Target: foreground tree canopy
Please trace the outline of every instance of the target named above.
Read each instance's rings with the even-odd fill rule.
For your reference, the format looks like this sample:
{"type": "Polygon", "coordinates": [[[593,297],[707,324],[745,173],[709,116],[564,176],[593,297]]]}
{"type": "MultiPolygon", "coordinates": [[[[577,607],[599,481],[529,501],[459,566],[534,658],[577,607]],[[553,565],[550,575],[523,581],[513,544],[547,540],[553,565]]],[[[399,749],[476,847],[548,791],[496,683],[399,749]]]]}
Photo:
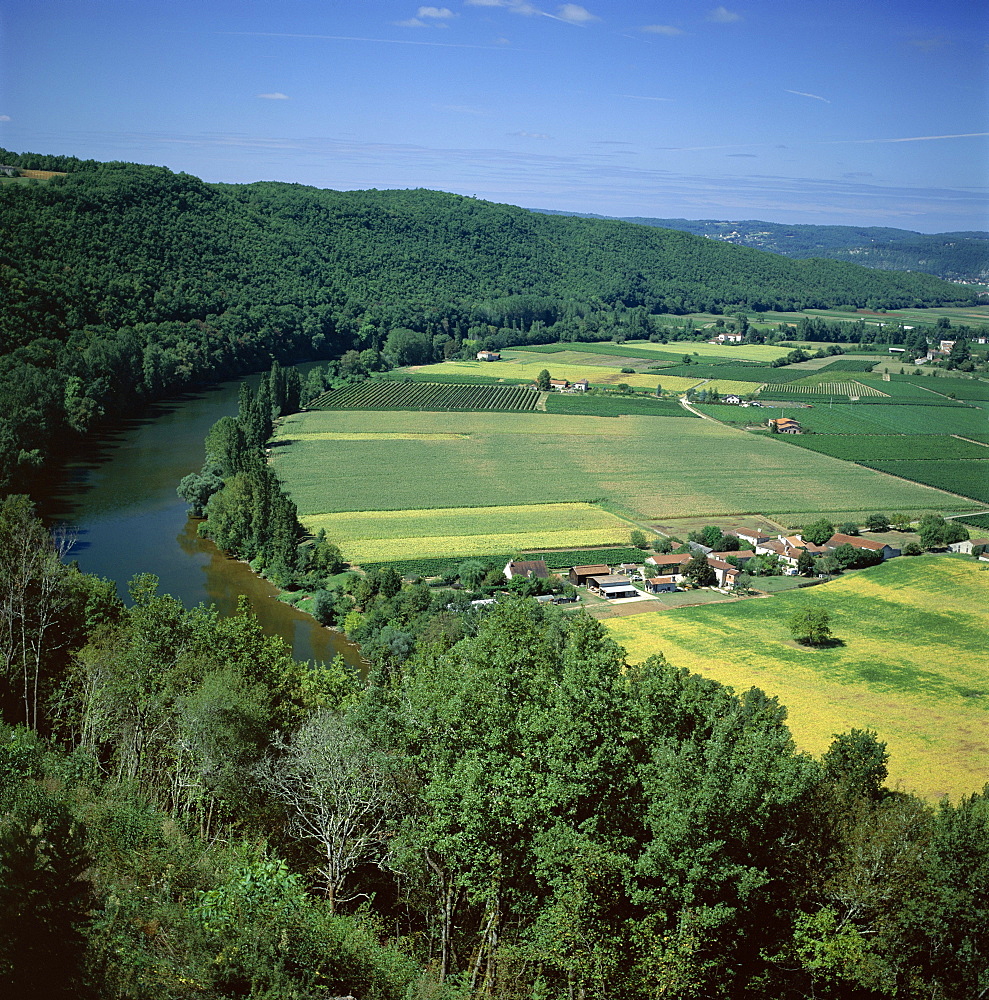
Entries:
{"type": "MultiPolygon", "coordinates": [[[[740,694],[655,658],[631,665],[598,622],[513,596],[480,610],[389,576],[356,589],[346,622],[370,660],[366,679],[341,665],[298,664],[245,610],[226,620],[158,593],[154,577],[136,578],[126,606],[99,582],[41,560],[31,571],[32,589],[54,575],[50,615],[16,618],[32,658],[13,657],[3,677],[0,757],[0,983],[24,997],[178,998],[358,996],[377,1000],[558,997],[613,998],[916,997],[967,1000],[989,987],[989,798],[982,794],[936,808],[885,787],[887,752],[876,732],[840,733],[821,761],[796,750],[781,705],[755,688],[740,694]]],[[[0,565],[10,565],[25,542],[51,552],[25,501],[14,498],[3,511],[0,565]]],[[[3,578],[5,607],[19,583],[3,578]]]]}

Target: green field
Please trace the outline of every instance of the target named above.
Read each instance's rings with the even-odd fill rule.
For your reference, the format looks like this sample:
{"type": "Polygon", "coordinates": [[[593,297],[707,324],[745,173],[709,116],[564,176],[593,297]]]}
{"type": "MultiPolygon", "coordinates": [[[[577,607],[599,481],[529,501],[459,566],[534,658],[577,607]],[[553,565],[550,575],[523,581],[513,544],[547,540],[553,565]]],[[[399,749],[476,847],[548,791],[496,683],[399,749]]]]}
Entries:
{"type": "Polygon", "coordinates": [[[988,461],[942,459],[934,462],[897,460],[868,462],[869,466],[891,474],[977,499],[989,505],[989,465],[988,461]]]}
{"type": "Polygon", "coordinates": [[[942,461],[948,459],[958,459],[989,460],[989,447],[945,435],[878,435],[814,434],[794,436],[788,443],[848,461],[870,464],[895,460],[926,461],[942,461]]]}
{"type": "Polygon", "coordinates": [[[953,557],[900,558],[817,587],[739,603],[609,619],[606,623],[614,638],[626,648],[633,663],[660,651],[674,664],[714,678],[741,691],[755,684],[789,708],[789,724],[799,747],[816,755],[826,750],[834,734],[854,728],[873,728],[889,744],[890,783],[934,800],[947,793],[954,798],[980,790],[989,779],[989,681],[985,670],[987,574],[977,561],[953,557]],[[842,645],[814,650],[793,643],[785,624],[790,613],[809,604],[825,606],[833,616],[833,631],[842,645]]]}
{"type": "Polygon", "coordinates": [[[592,546],[619,540],[613,537],[564,538],[553,533],[573,530],[571,517],[561,512],[558,523],[529,524],[524,512],[530,505],[600,503],[637,521],[693,514],[710,518],[757,511],[784,517],[791,511],[887,510],[965,512],[978,506],[926,487],[893,479],[872,470],[787,445],[781,441],[728,429],[713,421],[641,416],[603,417],[537,413],[441,413],[390,411],[322,411],[293,415],[280,424],[273,453],[274,470],[284,480],[305,524],[320,527],[312,515],[402,511],[400,532],[380,530],[360,535],[362,558],[404,558],[399,539],[436,538],[414,512],[419,510],[467,508],[468,527],[456,528],[464,554],[481,551],[470,536],[485,536],[484,549],[592,546]],[[516,542],[488,537],[512,535],[516,542]],[[511,515],[489,509],[514,508],[511,515]]]}
{"type": "Polygon", "coordinates": [[[685,417],[697,419],[696,415],[687,410],[675,399],[654,397],[647,395],[631,396],[586,394],[582,393],[572,394],[550,393],[546,400],[546,411],[551,413],[598,416],[620,416],[627,415],[650,416],[685,417]]]}

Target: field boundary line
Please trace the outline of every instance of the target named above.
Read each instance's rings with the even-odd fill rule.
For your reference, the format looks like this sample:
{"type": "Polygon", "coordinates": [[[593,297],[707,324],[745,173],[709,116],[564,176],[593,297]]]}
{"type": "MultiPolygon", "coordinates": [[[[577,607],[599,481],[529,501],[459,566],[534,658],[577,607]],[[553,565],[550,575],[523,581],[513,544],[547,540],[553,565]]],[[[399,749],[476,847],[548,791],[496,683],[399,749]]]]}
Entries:
{"type": "Polygon", "coordinates": [[[989,444],[985,442],[979,441],[972,439],[967,438],[957,434],[951,434],[950,437],[963,441],[984,447],[989,448],[989,444]]]}

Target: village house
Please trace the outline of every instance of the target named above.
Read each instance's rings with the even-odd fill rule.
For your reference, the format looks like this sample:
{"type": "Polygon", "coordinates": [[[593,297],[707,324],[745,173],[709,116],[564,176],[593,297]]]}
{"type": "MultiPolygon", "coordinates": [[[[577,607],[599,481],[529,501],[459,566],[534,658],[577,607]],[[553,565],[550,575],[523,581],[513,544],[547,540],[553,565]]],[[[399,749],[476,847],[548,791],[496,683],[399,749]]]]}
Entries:
{"type": "Polygon", "coordinates": [[[760,532],[749,529],[734,529],[723,533],[733,535],[749,545],[754,547],[769,540],[770,537],[760,532]]]}
{"type": "Polygon", "coordinates": [[[646,588],[650,593],[672,592],[676,592],[677,588],[678,577],[668,575],[648,578],[645,583],[646,588]]]}
{"type": "Polygon", "coordinates": [[[545,560],[518,561],[510,560],[503,571],[506,579],[510,580],[517,576],[528,578],[549,579],[550,575],[545,560]]]}
{"type": "Polygon", "coordinates": [[[627,577],[609,574],[609,575],[593,577],[588,581],[590,589],[595,590],[603,597],[609,599],[620,599],[640,596],[638,591],[627,577]]]}
{"type": "Polygon", "coordinates": [[[567,390],[570,386],[569,380],[559,379],[551,379],[549,381],[550,389],[557,391],[562,391],[567,390]]]}
{"type": "Polygon", "coordinates": [[[799,557],[804,548],[794,546],[783,539],[771,539],[756,545],[755,550],[756,554],[761,555],[771,554],[776,555],[787,568],[787,575],[795,575],[799,557]]]}
{"type": "Polygon", "coordinates": [[[717,586],[726,589],[732,588],[735,584],[741,572],[735,567],[721,560],[713,558],[708,558],[708,566],[715,572],[717,580],[717,586]]]}
{"type": "Polygon", "coordinates": [[[572,391],[581,392],[587,391],[589,387],[589,383],[587,379],[583,379],[573,382],[571,388],[572,391]]]}
{"type": "Polygon", "coordinates": [[[887,544],[837,532],[824,544],[827,549],[832,550],[844,544],[848,544],[857,549],[875,552],[881,552],[884,560],[900,556],[901,550],[887,544]]]}
{"type": "Polygon", "coordinates": [[[663,574],[672,574],[677,581],[681,580],[684,567],[690,562],[691,556],[687,554],[669,554],[665,555],[655,555],[648,557],[645,561],[647,566],[655,567],[663,574]]]}
{"type": "Polygon", "coordinates": [[[780,433],[799,434],[804,432],[799,422],[791,418],[772,418],[768,420],[768,425],[771,429],[775,428],[776,432],[780,433]]]}
{"type": "Polygon", "coordinates": [[[949,551],[954,552],[968,554],[972,554],[975,548],[980,547],[984,549],[989,548],[989,538],[971,539],[963,541],[951,543],[948,546],[949,551]]]}
{"type": "Polygon", "coordinates": [[[734,551],[711,552],[710,558],[715,558],[725,562],[730,558],[737,560],[740,564],[744,564],[748,561],[756,556],[755,550],[740,550],[734,551]]]}
{"type": "Polygon", "coordinates": [[[729,394],[724,397],[723,402],[727,404],[734,405],[739,405],[742,401],[741,397],[735,394],[729,394]]]}
{"type": "Polygon", "coordinates": [[[734,332],[721,332],[712,343],[717,343],[721,344],[728,343],[740,343],[744,340],[744,336],[742,333],[734,332]]]}
{"type": "Polygon", "coordinates": [[[599,576],[607,576],[611,571],[609,566],[602,564],[588,565],[574,566],[570,568],[568,576],[569,582],[575,586],[581,586],[586,585],[591,578],[599,576]]]}
{"type": "Polygon", "coordinates": [[[484,350],[477,352],[476,358],[480,361],[496,361],[501,360],[501,356],[499,352],[484,350]]]}

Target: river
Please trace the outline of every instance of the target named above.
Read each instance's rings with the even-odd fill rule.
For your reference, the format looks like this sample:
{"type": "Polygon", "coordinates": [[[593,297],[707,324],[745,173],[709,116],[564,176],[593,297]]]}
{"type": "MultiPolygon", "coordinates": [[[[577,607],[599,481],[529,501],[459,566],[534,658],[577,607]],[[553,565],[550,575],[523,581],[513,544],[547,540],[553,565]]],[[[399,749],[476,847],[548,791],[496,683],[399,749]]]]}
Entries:
{"type": "Polygon", "coordinates": [[[246,595],[266,634],[281,635],[292,646],[293,654],[299,660],[331,660],[338,652],[355,667],[363,664],[358,648],[340,634],[321,627],[315,620],[275,598],[276,589],[239,561],[227,557],[210,542],[197,536],[197,523],[187,516],[185,503],[175,494],[180,478],[200,468],[204,459],[203,444],[207,431],[221,416],[236,415],[240,379],[221,383],[154,404],[138,417],[108,425],[85,442],[53,476],[38,507],[48,522],[70,525],[74,542],[66,558],[76,560],[83,571],[115,580],[122,597],[127,598],[127,582],[138,573],[149,572],[160,577],[160,590],[181,600],[188,608],[200,603],[214,604],[223,615],[235,612],[239,595],[246,595]]]}

